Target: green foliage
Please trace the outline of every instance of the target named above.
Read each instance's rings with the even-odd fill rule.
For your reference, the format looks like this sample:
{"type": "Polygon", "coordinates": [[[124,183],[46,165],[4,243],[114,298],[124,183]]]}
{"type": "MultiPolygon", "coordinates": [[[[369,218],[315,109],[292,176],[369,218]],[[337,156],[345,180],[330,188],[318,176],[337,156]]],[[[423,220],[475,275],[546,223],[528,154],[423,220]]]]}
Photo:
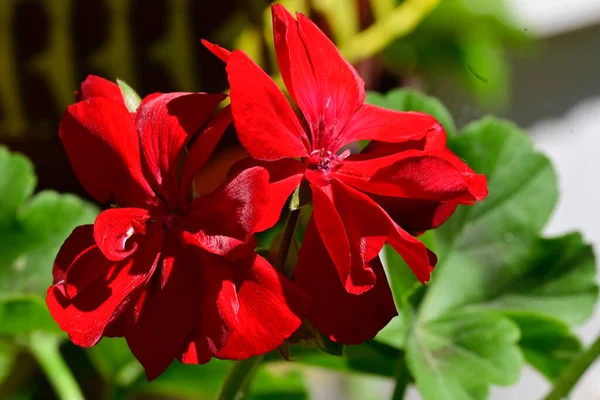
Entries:
{"type": "Polygon", "coordinates": [[[135,90],[129,86],[126,82],[119,79],[117,79],[117,83],[121,91],[126,106],[131,113],[135,112],[140,104],[142,100],[135,90]]]}
{"type": "MultiPolygon", "coordinates": [[[[403,261],[389,249],[385,251],[389,279],[401,315],[391,328],[384,329],[378,339],[406,350],[406,361],[424,399],[485,399],[490,384],[509,385],[518,379],[521,365],[525,361],[553,380],[581,349],[579,341],[571,332],[569,325],[585,321],[592,313],[598,293],[595,277],[595,259],[591,246],[585,243],[580,234],[572,233],[556,238],[544,238],[540,236],[557,200],[557,184],[554,170],[546,157],[535,151],[526,134],[512,124],[492,118],[485,118],[466,127],[456,136],[449,138],[449,146],[476,171],[487,175],[489,197],[475,206],[460,207],[448,222],[434,232],[435,249],[439,259],[430,284],[424,289],[419,289],[403,261]]],[[[383,96],[370,96],[378,104],[401,111],[429,111],[443,121],[447,116],[438,102],[413,92],[398,90],[383,96]],[[406,98],[419,98],[410,103],[406,98]]]]}
{"type": "Polygon", "coordinates": [[[391,71],[397,71],[405,75],[413,75],[425,76],[428,83],[435,85],[438,76],[449,77],[459,81],[484,105],[495,106],[504,104],[507,100],[510,75],[510,69],[506,53],[507,48],[521,47],[529,41],[526,32],[514,24],[505,8],[506,0],[444,0],[432,13],[427,16],[412,33],[395,41],[384,53],[384,58],[391,71]]]}

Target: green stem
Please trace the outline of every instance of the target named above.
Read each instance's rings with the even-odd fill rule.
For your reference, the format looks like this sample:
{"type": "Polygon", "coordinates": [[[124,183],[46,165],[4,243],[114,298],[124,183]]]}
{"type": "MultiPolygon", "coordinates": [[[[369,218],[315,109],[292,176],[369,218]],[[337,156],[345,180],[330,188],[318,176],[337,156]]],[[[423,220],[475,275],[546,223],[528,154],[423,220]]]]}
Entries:
{"type": "Polygon", "coordinates": [[[600,354],[600,334],[591,346],[577,357],[569,364],[556,381],[551,392],[543,400],[560,400],[566,398],[572,389],[581,377],[600,354]]]}
{"type": "Polygon", "coordinates": [[[234,363],[225,380],[217,399],[220,400],[236,400],[245,398],[249,387],[250,381],[249,377],[251,376],[258,365],[263,360],[264,356],[258,356],[256,357],[252,357],[245,360],[238,361],[234,363]]]}
{"type": "Polygon", "coordinates": [[[395,373],[395,384],[394,391],[392,396],[392,400],[403,400],[405,395],[406,390],[408,385],[410,374],[407,366],[404,352],[402,351],[397,360],[396,368],[395,373]]]}
{"type": "Polygon", "coordinates": [[[298,208],[290,211],[285,225],[283,234],[277,255],[275,261],[275,266],[278,270],[283,272],[287,277],[291,277],[293,271],[289,271],[286,267],[286,263],[289,251],[291,247],[292,243],[294,239],[294,233],[300,214],[301,209],[298,208]]]}
{"type": "Polygon", "coordinates": [[[28,349],[38,362],[49,380],[60,400],[85,400],[79,386],[59,351],[60,341],[58,337],[38,332],[31,335],[28,345],[28,349]]]}

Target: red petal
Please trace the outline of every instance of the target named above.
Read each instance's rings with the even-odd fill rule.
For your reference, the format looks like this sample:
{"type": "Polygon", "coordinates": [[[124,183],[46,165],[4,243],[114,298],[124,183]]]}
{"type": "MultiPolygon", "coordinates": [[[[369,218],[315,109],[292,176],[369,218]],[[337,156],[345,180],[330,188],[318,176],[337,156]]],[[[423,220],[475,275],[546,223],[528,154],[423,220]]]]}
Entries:
{"type": "Polygon", "coordinates": [[[309,315],[310,322],[320,331],[334,341],[347,344],[359,344],[372,338],[397,314],[392,295],[384,272],[378,256],[369,262],[370,267],[376,276],[376,284],[371,290],[359,295],[351,294],[342,286],[336,272],[336,268],[319,236],[315,223],[311,221],[308,226],[299,257],[295,273],[295,281],[314,300],[309,315]]]}
{"type": "Polygon", "coordinates": [[[395,162],[391,165],[381,169],[374,174],[369,182],[380,185],[375,193],[398,197],[424,199],[442,201],[454,201],[467,204],[472,203],[484,197],[488,193],[482,190],[478,178],[472,194],[470,185],[472,175],[465,175],[447,160],[433,155],[419,155],[404,158],[395,162]]]}
{"type": "Polygon", "coordinates": [[[286,85],[302,111],[311,129],[314,149],[326,148],[334,152],[344,144],[337,141],[341,131],[356,111],[363,103],[365,98],[364,83],[350,64],[345,61],[335,46],[315,24],[302,14],[297,14],[297,23],[283,6],[276,5],[272,7],[275,45],[279,66],[286,85]]]}
{"type": "Polygon", "coordinates": [[[64,242],[54,262],[53,271],[53,285],[65,280],[65,274],[68,268],[76,257],[82,252],[91,247],[95,247],[95,243],[93,235],[93,225],[84,225],[75,228],[68,238],[64,242]]]}
{"type": "Polygon", "coordinates": [[[232,167],[232,171],[241,170],[253,166],[259,166],[265,168],[269,174],[269,202],[262,219],[255,229],[255,232],[260,232],[272,227],[278,222],[282,210],[285,205],[287,200],[300,183],[304,175],[306,168],[304,164],[297,160],[289,158],[270,162],[262,162],[254,160],[249,157],[238,162],[232,167]]]}
{"type": "Polygon", "coordinates": [[[233,117],[239,140],[254,158],[270,161],[290,157],[307,157],[310,146],[307,138],[292,108],[283,94],[267,74],[262,71],[246,54],[240,51],[234,51],[229,58],[227,69],[231,90],[230,94],[233,117]]]}
{"type": "Polygon", "coordinates": [[[177,173],[184,146],[190,138],[198,132],[214,112],[217,106],[226,96],[222,94],[190,93],[171,93],[146,97],[140,105],[136,113],[136,124],[140,135],[144,160],[151,177],[151,186],[172,206],[179,206],[179,189],[177,173]]]}
{"type": "Polygon", "coordinates": [[[217,352],[218,358],[233,359],[243,359],[253,356],[267,353],[275,349],[299,327],[303,317],[307,314],[310,304],[310,299],[296,285],[279,273],[263,258],[258,256],[240,260],[231,266],[236,284],[239,307],[237,311],[235,328],[224,347],[217,352]]]}
{"type": "Polygon", "coordinates": [[[216,56],[222,60],[222,61],[227,62],[231,53],[232,52],[222,47],[207,41],[208,40],[201,39],[202,44],[210,51],[216,56]]]}
{"type": "Polygon", "coordinates": [[[118,85],[110,81],[95,75],[88,75],[86,79],[82,83],[79,91],[76,92],[76,98],[78,102],[94,97],[100,97],[115,101],[125,106],[124,99],[121,90],[118,85]]]}
{"type": "Polygon", "coordinates": [[[141,206],[151,199],[153,195],[142,173],[139,150],[139,139],[131,115],[124,105],[101,97],[95,97],[70,106],[64,114],[59,127],[59,134],[75,173],[86,190],[100,203],[106,203],[112,200],[123,206],[141,206]]]}
{"type": "MultiPolygon", "coordinates": [[[[48,289],[46,301],[51,314],[62,330],[66,331],[73,342],[79,346],[88,347],[92,346],[100,340],[107,325],[118,317],[127,307],[127,301],[133,293],[142,288],[151,276],[160,255],[160,249],[164,238],[162,229],[157,229],[148,234],[148,238],[141,243],[135,257],[131,257],[118,263],[112,263],[105,258],[98,248],[89,249],[86,242],[81,250],[84,255],[77,258],[71,263],[67,272],[68,277],[72,275],[84,280],[79,282],[70,282],[79,290],[74,298],[68,299],[58,284],[48,289]],[[91,282],[84,282],[90,278],[85,275],[86,270],[93,275],[99,276],[91,282]],[[79,283],[86,283],[85,287],[80,287],[79,283]]],[[[69,253],[74,253],[73,249],[64,249],[69,253]]]]}
{"type": "Polygon", "coordinates": [[[202,131],[195,140],[186,157],[182,169],[182,174],[180,191],[181,191],[182,202],[186,202],[192,192],[192,182],[199,172],[209,159],[224,133],[226,129],[232,121],[231,110],[229,105],[217,113],[215,116],[202,131]]]}
{"type": "Polygon", "coordinates": [[[389,237],[388,242],[401,256],[422,284],[424,284],[429,281],[431,272],[437,262],[437,258],[434,253],[429,250],[425,245],[416,238],[405,231],[396,224],[392,222],[392,229],[389,237]]]}
{"type": "Polygon", "coordinates": [[[402,229],[412,233],[419,233],[436,228],[444,223],[455,211],[458,203],[454,202],[441,202],[432,200],[412,199],[375,195],[371,194],[370,196],[378,205],[382,207],[394,222],[399,225],[402,229]]]}
{"type": "Polygon", "coordinates": [[[341,134],[342,145],[354,142],[360,140],[375,140],[385,142],[401,142],[411,140],[417,140],[426,136],[432,135],[437,136],[443,134],[443,128],[439,122],[433,117],[429,115],[417,112],[399,112],[386,109],[371,105],[364,104],[354,115],[348,123],[341,134]]]}
{"type": "Polygon", "coordinates": [[[136,251],[138,244],[136,238],[130,239],[134,234],[145,234],[145,225],[146,221],[149,217],[147,210],[136,208],[113,208],[104,211],[98,215],[94,224],[94,238],[97,245],[107,259],[113,261],[119,261],[126,258],[136,251]]]}
{"type": "Polygon", "coordinates": [[[198,314],[198,322],[182,357],[180,361],[190,364],[200,364],[208,362],[226,343],[235,327],[239,308],[239,304],[231,266],[225,262],[224,258],[208,254],[202,253],[202,281],[202,289],[201,310],[198,314]]]}
{"type": "Polygon", "coordinates": [[[201,314],[200,301],[202,294],[202,275],[200,271],[200,260],[190,252],[183,249],[179,243],[179,239],[174,235],[169,235],[162,254],[159,272],[147,288],[147,294],[138,318],[127,331],[126,337],[132,352],[144,367],[148,381],[158,377],[172,362],[183,354],[187,342],[201,314]]]}
{"type": "Polygon", "coordinates": [[[255,231],[264,214],[269,201],[268,186],[269,175],[265,169],[260,167],[254,167],[245,170],[234,176],[219,188],[210,194],[195,200],[191,205],[190,216],[185,219],[185,233],[183,238],[186,243],[195,243],[215,254],[225,254],[239,245],[248,242],[255,231]]]}

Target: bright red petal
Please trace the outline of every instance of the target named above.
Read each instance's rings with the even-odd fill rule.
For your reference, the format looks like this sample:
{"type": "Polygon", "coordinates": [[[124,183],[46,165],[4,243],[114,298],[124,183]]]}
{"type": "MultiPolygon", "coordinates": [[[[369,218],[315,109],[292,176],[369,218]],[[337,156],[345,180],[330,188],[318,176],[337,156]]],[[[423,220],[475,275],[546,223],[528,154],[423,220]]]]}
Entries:
{"type": "Polygon", "coordinates": [[[101,97],[95,97],[70,106],[64,114],[59,127],[59,134],[75,173],[86,190],[100,203],[115,202],[122,206],[142,206],[154,196],[143,175],[140,161],[139,140],[131,115],[124,105],[101,97]]]}
{"type": "Polygon", "coordinates": [[[171,93],[146,97],[140,105],[136,113],[136,125],[140,135],[145,164],[149,173],[149,180],[155,191],[161,194],[162,198],[173,206],[179,205],[178,167],[184,146],[191,137],[197,133],[215,111],[216,107],[227,96],[220,94],[192,93],[171,93]]]}
{"type": "Polygon", "coordinates": [[[169,235],[164,249],[162,253],[161,262],[156,275],[147,288],[147,293],[139,314],[138,318],[127,331],[126,337],[131,350],[145,369],[148,381],[158,377],[172,362],[183,354],[188,340],[197,322],[197,317],[202,311],[200,307],[200,301],[202,294],[202,276],[200,272],[199,259],[183,249],[176,235],[169,235]]]}
{"type": "Polygon", "coordinates": [[[392,227],[388,242],[401,256],[422,284],[424,284],[429,281],[431,273],[437,262],[437,256],[432,252],[421,242],[415,237],[406,232],[396,224],[392,222],[392,227]]]}
{"type": "MultiPolygon", "coordinates": [[[[160,254],[160,249],[164,238],[162,229],[156,229],[142,242],[135,256],[117,263],[108,261],[96,247],[90,249],[86,240],[79,241],[83,245],[79,256],[74,259],[67,269],[67,279],[72,279],[68,284],[77,289],[76,296],[69,298],[65,295],[64,283],[58,282],[48,289],[46,301],[51,314],[62,330],[66,331],[73,342],[79,346],[88,347],[97,343],[102,336],[107,325],[127,309],[128,301],[135,292],[142,289],[152,275],[160,254]],[[86,275],[86,271],[97,278],[92,280],[86,275]]],[[[61,250],[71,254],[76,253],[75,249],[64,247],[73,243],[68,240],[61,250]]],[[[58,255],[57,260],[64,262],[63,255],[58,255]]]]}
{"type": "Polygon", "coordinates": [[[304,175],[306,167],[302,162],[291,158],[268,162],[257,161],[250,158],[246,158],[241,160],[232,167],[231,171],[243,170],[252,166],[259,166],[267,170],[269,174],[269,201],[268,205],[265,209],[265,214],[255,229],[255,232],[261,232],[274,226],[278,221],[287,200],[300,183],[304,175]]]}
{"type": "Polygon", "coordinates": [[[210,51],[224,62],[227,62],[231,53],[232,52],[222,47],[203,39],[201,39],[202,44],[210,51]]]}
{"type": "Polygon", "coordinates": [[[146,221],[149,217],[147,210],[138,208],[112,208],[104,211],[98,215],[94,224],[94,238],[98,247],[107,259],[113,261],[119,261],[124,259],[136,251],[138,244],[136,239],[131,237],[135,234],[145,234],[146,227],[145,226],[146,221]]]}
{"type": "Polygon", "coordinates": [[[225,131],[232,121],[231,110],[229,105],[217,113],[215,116],[202,131],[195,140],[184,160],[180,189],[183,204],[189,199],[192,192],[192,183],[204,165],[206,164],[225,131]]]}
{"type": "Polygon", "coordinates": [[[378,256],[369,262],[369,266],[376,276],[376,284],[372,289],[362,294],[357,295],[348,293],[339,280],[335,266],[322,242],[314,221],[310,222],[307,229],[295,271],[295,281],[312,298],[313,302],[309,315],[310,322],[320,331],[334,341],[347,344],[359,344],[372,338],[397,314],[392,295],[384,272],[378,256]]]}
{"type": "Polygon", "coordinates": [[[342,129],[365,100],[364,83],[350,64],[345,61],[335,46],[315,24],[302,14],[297,15],[297,21],[280,5],[274,5],[272,9],[275,45],[279,66],[286,85],[302,111],[311,130],[313,149],[325,148],[334,152],[339,148],[338,137],[342,129]]]}
{"type": "Polygon", "coordinates": [[[253,234],[262,218],[269,203],[269,195],[268,191],[269,175],[265,169],[260,167],[253,167],[242,171],[232,177],[219,188],[213,192],[197,199],[191,205],[191,209],[186,228],[193,235],[209,235],[226,236],[246,243],[253,234]]]}
{"type": "Polygon", "coordinates": [[[269,263],[259,256],[239,260],[231,267],[236,285],[239,307],[237,311],[235,328],[224,347],[217,352],[218,358],[233,359],[243,359],[253,356],[267,353],[275,349],[299,327],[303,317],[307,314],[310,304],[310,299],[293,283],[275,270],[269,263]]]}
{"type": "Polygon", "coordinates": [[[82,83],[79,91],[76,92],[76,97],[77,101],[82,101],[94,97],[100,97],[115,101],[125,106],[124,99],[121,90],[118,85],[110,81],[95,75],[89,75],[82,83]]]}
{"type": "Polygon", "coordinates": [[[229,58],[227,69],[231,90],[230,94],[233,117],[239,140],[253,157],[257,159],[270,161],[290,157],[307,157],[310,146],[308,139],[301,126],[296,115],[284,95],[267,74],[263,71],[244,53],[240,51],[234,51],[229,58]]]}
{"type": "Polygon", "coordinates": [[[360,140],[373,140],[385,142],[401,142],[411,140],[417,140],[430,135],[437,136],[443,134],[443,127],[435,118],[427,114],[416,112],[398,112],[371,105],[364,104],[354,115],[350,121],[348,122],[340,136],[342,145],[354,142],[360,140]]]}

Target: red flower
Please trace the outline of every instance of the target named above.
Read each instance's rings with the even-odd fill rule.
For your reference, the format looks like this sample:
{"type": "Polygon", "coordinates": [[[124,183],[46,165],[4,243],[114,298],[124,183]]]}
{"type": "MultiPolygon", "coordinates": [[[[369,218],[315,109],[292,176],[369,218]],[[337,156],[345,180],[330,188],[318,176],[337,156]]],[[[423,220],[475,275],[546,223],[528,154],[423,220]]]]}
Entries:
{"type": "Polygon", "coordinates": [[[60,124],[59,133],[76,174],[87,191],[100,203],[114,202],[121,207],[103,211],[92,225],[78,227],[65,242],[56,259],[53,272],[54,283],[47,292],[47,303],[53,317],[74,343],[86,347],[94,345],[104,336],[124,336],[134,354],[145,368],[148,379],[157,378],[175,358],[185,363],[205,363],[212,358],[241,359],[273,350],[298,328],[307,307],[306,295],[253,251],[252,236],[267,207],[269,174],[261,167],[248,168],[229,178],[210,193],[192,200],[192,181],[209,157],[231,119],[229,108],[225,108],[210,120],[215,108],[226,96],[218,94],[192,93],[153,94],[145,98],[135,113],[128,112],[116,85],[97,77],[89,77],[82,86],[80,94],[82,101],[69,107],[60,124]],[[193,134],[201,130],[181,165],[180,160],[193,134]]]}
{"type": "Polygon", "coordinates": [[[446,148],[444,129],[432,116],[414,112],[396,112],[365,104],[364,83],[353,68],[342,57],[331,41],[304,15],[298,13],[296,21],[280,4],[272,7],[275,47],[279,66],[285,85],[301,112],[300,118],[272,80],[243,52],[226,50],[205,41],[207,48],[227,63],[233,119],[240,140],[251,156],[271,171],[271,209],[260,225],[260,229],[274,225],[287,198],[305,178],[312,188],[313,216],[307,230],[295,272],[295,281],[314,298],[309,318],[316,327],[335,341],[353,344],[372,338],[397,313],[378,255],[385,241],[398,251],[422,283],[428,280],[437,259],[420,241],[407,232],[420,232],[441,224],[452,214],[457,204],[470,204],[484,198],[487,193],[485,177],[474,172],[446,148]],[[360,140],[372,140],[371,144],[360,154],[352,155],[348,146],[360,140]]]}

